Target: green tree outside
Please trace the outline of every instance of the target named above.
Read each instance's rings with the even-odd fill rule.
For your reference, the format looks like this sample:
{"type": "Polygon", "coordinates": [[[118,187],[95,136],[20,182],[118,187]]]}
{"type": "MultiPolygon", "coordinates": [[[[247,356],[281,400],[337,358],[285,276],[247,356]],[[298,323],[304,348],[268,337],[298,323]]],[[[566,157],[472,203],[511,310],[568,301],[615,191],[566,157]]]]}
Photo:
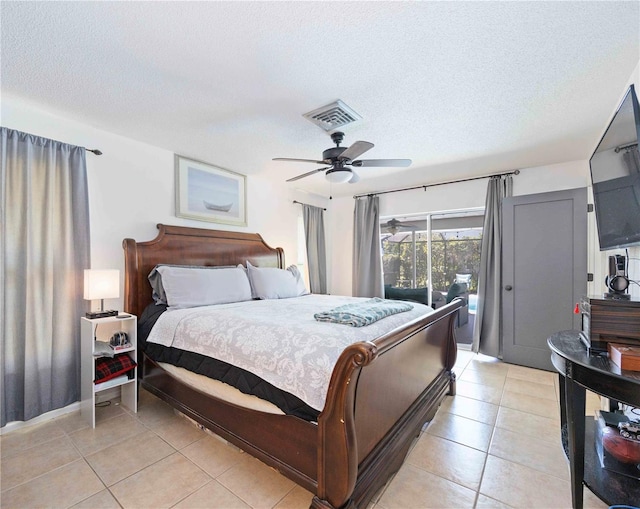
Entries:
{"type": "MultiPolygon", "coordinates": [[[[455,232],[432,232],[432,265],[433,289],[446,292],[455,279],[457,274],[471,274],[471,281],[469,287],[471,293],[477,292],[478,278],[478,271],[480,266],[481,238],[481,232],[457,236],[455,232]]],[[[383,239],[383,265],[385,284],[403,288],[411,287],[413,275],[413,243],[409,234],[403,242],[393,242],[383,239]]],[[[427,261],[428,257],[426,232],[416,233],[416,287],[427,287],[427,261]]]]}

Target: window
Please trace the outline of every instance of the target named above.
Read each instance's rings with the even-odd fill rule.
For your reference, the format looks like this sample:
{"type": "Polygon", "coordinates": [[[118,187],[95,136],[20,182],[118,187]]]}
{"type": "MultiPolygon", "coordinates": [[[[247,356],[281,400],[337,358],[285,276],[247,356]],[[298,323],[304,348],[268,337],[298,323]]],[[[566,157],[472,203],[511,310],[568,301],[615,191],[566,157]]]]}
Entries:
{"type": "Polygon", "coordinates": [[[426,287],[446,293],[450,285],[456,282],[466,282],[470,293],[477,292],[482,235],[483,211],[476,209],[451,213],[427,214],[418,216],[381,219],[381,238],[383,254],[383,268],[385,285],[402,288],[421,288],[426,287]]]}
{"type": "Polygon", "coordinates": [[[474,229],[439,231],[432,232],[432,269],[433,285],[435,289],[446,291],[454,282],[467,284],[469,292],[477,293],[478,275],[480,264],[480,259],[482,235],[482,228],[474,229]]]}

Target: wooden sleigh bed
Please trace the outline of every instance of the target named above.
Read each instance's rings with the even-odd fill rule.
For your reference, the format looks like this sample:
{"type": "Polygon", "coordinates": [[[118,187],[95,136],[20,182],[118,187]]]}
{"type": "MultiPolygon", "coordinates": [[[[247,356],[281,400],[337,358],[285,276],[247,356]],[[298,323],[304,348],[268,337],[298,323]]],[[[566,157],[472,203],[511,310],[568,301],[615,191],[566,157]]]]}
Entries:
{"type": "MultiPolygon", "coordinates": [[[[400,467],[412,443],[426,421],[432,418],[445,395],[455,393],[455,376],[452,371],[456,356],[454,321],[462,302],[455,301],[374,341],[353,344],[344,350],[332,374],[325,405],[315,423],[290,415],[277,415],[244,408],[207,395],[176,379],[155,363],[141,354],[139,361],[142,386],[181,412],[274,468],[315,495],[311,504],[312,508],[364,507],[400,467]]],[[[123,241],[125,256],[125,311],[140,316],[147,305],[152,302],[152,292],[146,277],[157,264],[226,266],[249,262],[254,266],[285,268],[282,248],[270,248],[258,234],[169,226],[160,224],[158,237],[142,243],[129,238],[123,241]]]]}

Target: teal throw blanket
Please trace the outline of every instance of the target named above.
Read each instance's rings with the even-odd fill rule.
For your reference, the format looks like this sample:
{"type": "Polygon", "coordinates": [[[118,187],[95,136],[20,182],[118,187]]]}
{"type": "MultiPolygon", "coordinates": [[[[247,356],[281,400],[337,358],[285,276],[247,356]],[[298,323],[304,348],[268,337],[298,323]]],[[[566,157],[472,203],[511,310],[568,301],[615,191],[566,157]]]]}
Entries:
{"type": "Polygon", "coordinates": [[[332,322],[357,327],[369,325],[387,316],[394,314],[411,310],[413,306],[405,302],[386,300],[377,297],[372,299],[358,303],[348,304],[336,307],[328,311],[314,314],[314,318],[319,321],[332,322]]]}

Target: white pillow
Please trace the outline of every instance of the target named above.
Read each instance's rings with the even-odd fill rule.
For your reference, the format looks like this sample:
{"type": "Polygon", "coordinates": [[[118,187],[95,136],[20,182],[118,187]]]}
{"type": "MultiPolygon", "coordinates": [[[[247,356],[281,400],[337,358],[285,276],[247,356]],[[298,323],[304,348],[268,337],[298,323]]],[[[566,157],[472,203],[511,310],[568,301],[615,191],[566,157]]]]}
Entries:
{"type": "Polygon", "coordinates": [[[148,280],[152,289],[152,297],[157,305],[167,304],[167,297],[162,282],[161,274],[158,272],[158,268],[162,266],[177,267],[195,269],[201,269],[214,270],[222,268],[231,268],[235,266],[199,266],[187,265],[165,264],[159,264],[149,273],[148,280]]]}
{"type": "Polygon", "coordinates": [[[278,299],[295,297],[303,295],[307,293],[303,282],[301,288],[296,276],[292,271],[275,268],[260,268],[252,266],[247,260],[247,272],[251,286],[253,297],[260,299],[278,299]]]}
{"type": "Polygon", "coordinates": [[[296,283],[298,294],[298,296],[307,295],[310,293],[307,289],[303,278],[301,273],[296,265],[290,265],[286,270],[292,273],[296,279],[296,283]]]}
{"type": "Polygon", "coordinates": [[[168,304],[172,308],[183,308],[237,302],[251,300],[251,288],[244,270],[236,268],[224,268],[213,270],[206,268],[196,268],[169,266],[159,266],[155,269],[160,273],[168,304]]]}
{"type": "Polygon", "coordinates": [[[456,274],[455,281],[453,282],[460,283],[465,283],[469,285],[471,280],[472,274],[456,274]]]}

